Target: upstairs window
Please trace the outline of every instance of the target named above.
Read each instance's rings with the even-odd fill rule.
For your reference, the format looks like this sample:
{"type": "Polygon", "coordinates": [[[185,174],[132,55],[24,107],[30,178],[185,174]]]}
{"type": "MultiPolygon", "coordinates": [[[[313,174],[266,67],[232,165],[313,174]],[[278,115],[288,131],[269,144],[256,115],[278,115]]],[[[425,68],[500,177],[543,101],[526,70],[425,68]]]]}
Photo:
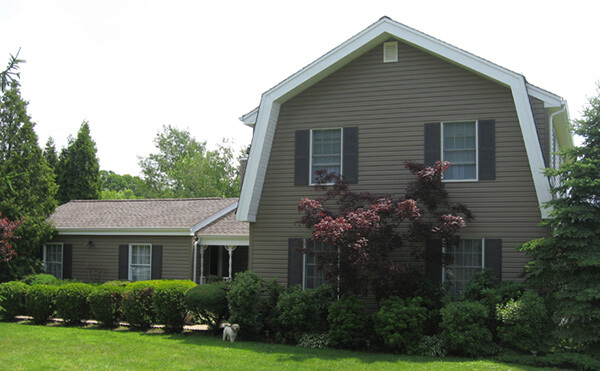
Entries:
{"type": "Polygon", "coordinates": [[[152,244],[130,244],[129,271],[129,280],[134,281],[151,280],[151,268],[152,244]]]}
{"type": "Polygon", "coordinates": [[[342,175],[342,128],[338,129],[325,129],[311,130],[311,183],[314,184],[317,182],[317,177],[315,171],[325,169],[327,174],[332,173],[338,175],[342,175]]]}
{"type": "Polygon", "coordinates": [[[468,121],[466,122],[446,122],[442,123],[442,148],[442,160],[450,162],[450,166],[444,174],[444,180],[477,180],[477,157],[477,126],[475,121],[468,121]]]}
{"type": "Polygon", "coordinates": [[[63,243],[46,243],[44,247],[43,253],[44,269],[45,273],[50,274],[54,276],[59,279],[63,279],[63,243]]]}

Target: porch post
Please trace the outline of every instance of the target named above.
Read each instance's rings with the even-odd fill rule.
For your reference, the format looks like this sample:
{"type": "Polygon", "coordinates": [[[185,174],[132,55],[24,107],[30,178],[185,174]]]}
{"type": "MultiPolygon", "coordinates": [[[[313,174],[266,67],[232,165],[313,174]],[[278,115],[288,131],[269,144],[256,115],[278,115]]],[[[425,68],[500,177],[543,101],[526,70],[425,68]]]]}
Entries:
{"type": "Polygon", "coordinates": [[[200,256],[201,260],[200,265],[200,283],[198,284],[203,284],[205,283],[204,272],[204,253],[208,246],[204,245],[201,245],[200,248],[200,256]]]}
{"type": "Polygon", "coordinates": [[[228,280],[232,280],[232,255],[237,246],[225,246],[225,249],[228,251],[229,255],[229,273],[228,280]]]}

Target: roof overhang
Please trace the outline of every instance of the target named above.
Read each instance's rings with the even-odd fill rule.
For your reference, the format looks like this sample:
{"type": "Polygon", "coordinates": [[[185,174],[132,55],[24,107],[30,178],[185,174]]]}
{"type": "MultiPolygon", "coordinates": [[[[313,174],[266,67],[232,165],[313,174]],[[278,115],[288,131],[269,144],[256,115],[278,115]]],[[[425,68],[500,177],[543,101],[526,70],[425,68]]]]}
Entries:
{"type": "Polygon", "coordinates": [[[198,245],[211,246],[215,245],[218,246],[249,246],[249,236],[245,235],[198,235],[198,245]]]}
{"type": "Polygon", "coordinates": [[[548,211],[544,206],[551,198],[549,180],[542,174],[545,166],[529,98],[530,95],[542,100],[546,108],[561,106],[563,101],[560,97],[527,83],[523,76],[385,17],[375,23],[264,93],[259,107],[242,117],[245,124],[254,124],[254,134],[237,212],[237,220],[255,222],[275,130],[277,124],[280,105],[333,72],[341,68],[355,58],[386,40],[393,38],[411,45],[509,88],[511,91],[524,141],[539,204],[543,218],[548,217],[548,211]]]}
{"type": "Polygon", "coordinates": [[[54,228],[58,235],[87,236],[194,236],[194,232],[188,228],[54,228]]]}

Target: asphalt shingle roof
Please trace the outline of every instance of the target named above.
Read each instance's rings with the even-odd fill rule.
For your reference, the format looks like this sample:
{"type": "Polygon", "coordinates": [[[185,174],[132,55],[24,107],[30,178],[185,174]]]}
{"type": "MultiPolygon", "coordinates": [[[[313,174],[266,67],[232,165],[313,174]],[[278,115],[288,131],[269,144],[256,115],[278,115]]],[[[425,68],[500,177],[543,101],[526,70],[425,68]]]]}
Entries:
{"type": "Polygon", "coordinates": [[[237,202],[237,198],[198,198],[196,199],[151,199],[129,200],[77,200],[71,201],[58,207],[50,219],[58,229],[63,228],[190,228],[214,214],[237,202]]]}
{"type": "Polygon", "coordinates": [[[235,211],[232,211],[227,214],[221,218],[201,229],[196,235],[242,235],[246,236],[249,235],[249,224],[244,222],[240,222],[236,221],[235,211]]]}

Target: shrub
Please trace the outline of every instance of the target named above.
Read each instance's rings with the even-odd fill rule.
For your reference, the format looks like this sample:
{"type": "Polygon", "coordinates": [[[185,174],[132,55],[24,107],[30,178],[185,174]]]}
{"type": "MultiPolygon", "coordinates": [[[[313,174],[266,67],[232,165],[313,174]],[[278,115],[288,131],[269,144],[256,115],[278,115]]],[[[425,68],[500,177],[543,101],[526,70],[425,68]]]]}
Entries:
{"type": "Polygon", "coordinates": [[[307,333],[302,335],[297,345],[304,348],[321,349],[329,347],[329,335],[326,333],[307,333]]]}
{"type": "Polygon", "coordinates": [[[227,282],[220,281],[215,283],[199,285],[188,290],[185,295],[185,305],[187,309],[200,319],[200,322],[209,326],[209,329],[215,332],[219,330],[220,323],[226,318],[228,314],[227,291],[231,285],[227,282]]]}
{"type": "Polygon", "coordinates": [[[261,307],[260,292],[264,284],[263,279],[257,274],[251,271],[244,271],[236,274],[229,291],[227,293],[227,298],[231,315],[230,322],[239,324],[241,328],[240,332],[245,339],[253,339],[258,336],[262,328],[262,322],[258,320],[261,307]]]}
{"type": "Polygon", "coordinates": [[[66,324],[70,325],[79,323],[83,320],[89,318],[90,310],[87,299],[93,288],[91,286],[84,283],[69,283],[58,287],[55,298],[57,315],[64,320],[66,324]]]}
{"type": "Polygon", "coordinates": [[[278,317],[281,328],[281,333],[286,340],[295,342],[297,343],[303,333],[312,332],[316,327],[318,319],[318,312],[312,295],[308,292],[311,290],[302,291],[301,285],[296,285],[281,293],[277,305],[278,317]]]}
{"type": "Polygon", "coordinates": [[[41,284],[59,285],[60,280],[54,276],[49,274],[39,273],[41,274],[34,274],[25,276],[21,281],[31,286],[41,284]]]}
{"type": "Polygon", "coordinates": [[[329,341],[332,346],[337,347],[351,349],[357,349],[364,345],[366,330],[366,317],[364,311],[364,303],[360,298],[353,294],[346,294],[339,300],[332,303],[329,308],[328,320],[329,324],[329,341]]]}
{"type": "Polygon", "coordinates": [[[423,334],[424,325],[427,318],[427,309],[422,306],[423,300],[419,297],[404,300],[397,297],[390,297],[389,299],[385,299],[381,302],[379,311],[374,314],[373,318],[375,325],[375,331],[377,335],[383,342],[388,349],[402,353],[413,354],[418,352],[418,346],[423,334]]]}
{"type": "Polygon", "coordinates": [[[150,328],[155,321],[153,306],[153,295],[158,281],[139,281],[127,285],[123,294],[122,309],[123,307],[123,315],[125,319],[133,328],[143,330],[150,328]]]}
{"type": "Polygon", "coordinates": [[[0,317],[4,320],[10,320],[19,314],[25,314],[25,296],[29,286],[22,282],[16,281],[11,281],[0,284],[0,296],[4,297],[2,304],[4,311],[0,311],[0,317]]]}
{"type": "Polygon", "coordinates": [[[335,294],[333,288],[328,285],[322,285],[315,288],[305,290],[307,294],[311,297],[317,311],[317,316],[318,320],[316,326],[319,329],[323,330],[327,330],[329,326],[328,321],[329,309],[330,305],[334,302],[335,298],[335,294]]]}
{"type": "Polygon", "coordinates": [[[549,317],[543,300],[539,295],[531,291],[527,291],[520,299],[516,300],[512,299],[504,305],[499,305],[496,312],[500,325],[498,332],[500,338],[506,346],[525,352],[544,350],[544,345],[545,341],[548,337],[548,330],[550,323],[549,317]]]}
{"type": "Polygon", "coordinates": [[[279,285],[276,279],[264,284],[261,296],[262,296],[261,302],[260,319],[263,324],[263,327],[268,336],[270,333],[277,334],[281,329],[279,322],[277,308],[277,303],[279,299],[279,296],[284,289],[282,285],[279,285]]]}
{"type": "Polygon", "coordinates": [[[159,283],[156,288],[152,299],[153,307],[156,315],[157,323],[165,325],[165,331],[172,333],[177,333],[183,331],[184,321],[187,311],[184,301],[186,292],[197,285],[193,282],[188,280],[178,280],[176,281],[164,281],[159,283]]]}
{"type": "Polygon", "coordinates": [[[487,308],[481,303],[469,301],[464,301],[460,302],[454,302],[449,304],[441,310],[442,321],[440,326],[442,329],[442,337],[446,343],[449,351],[453,354],[475,357],[480,357],[492,353],[493,346],[491,333],[486,326],[486,322],[489,316],[487,308]]]}
{"type": "Polygon", "coordinates": [[[113,284],[110,282],[94,288],[88,296],[88,301],[93,317],[100,322],[102,326],[111,328],[117,325],[122,315],[122,299],[125,289],[124,285],[113,284]]]}
{"type": "Polygon", "coordinates": [[[423,356],[438,357],[446,357],[446,345],[444,340],[441,336],[437,335],[433,335],[431,336],[424,336],[419,344],[418,349],[418,354],[423,356]]]}
{"type": "Polygon", "coordinates": [[[34,324],[44,324],[53,315],[55,308],[54,299],[58,286],[37,284],[32,286],[27,290],[25,298],[26,298],[26,310],[29,315],[33,317],[34,324]]]}

